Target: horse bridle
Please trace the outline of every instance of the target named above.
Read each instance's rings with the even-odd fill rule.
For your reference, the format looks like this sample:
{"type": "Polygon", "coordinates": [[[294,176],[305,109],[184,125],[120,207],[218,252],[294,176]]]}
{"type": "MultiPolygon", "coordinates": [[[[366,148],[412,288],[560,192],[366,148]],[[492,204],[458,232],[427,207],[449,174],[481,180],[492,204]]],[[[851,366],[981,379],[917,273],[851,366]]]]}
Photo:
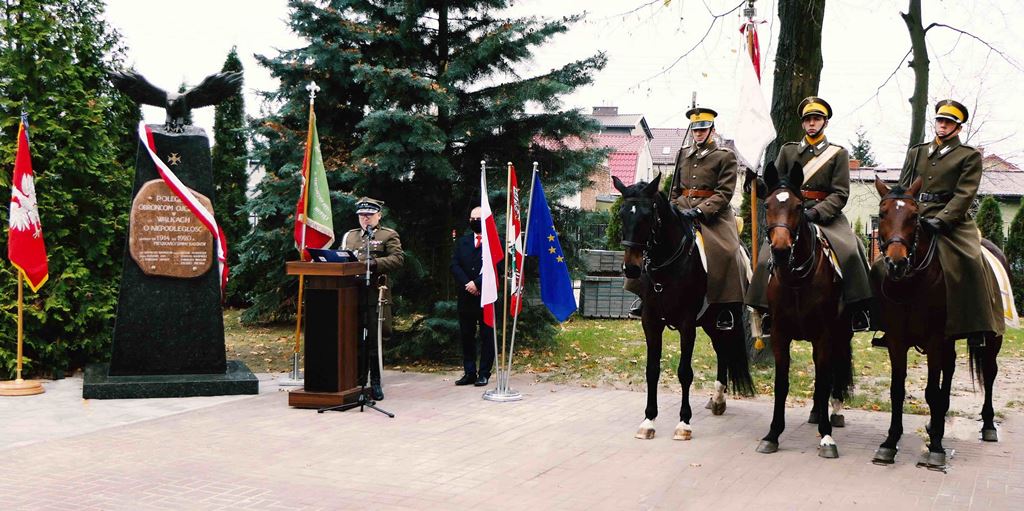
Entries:
{"type": "MultiPolygon", "coordinates": [[[[641,243],[624,239],[620,242],[625,246],[633,248],[643,248],[643,271],[651,275],[655,272],[663,270],[671,266],[687,251],[687,258],[694,251],[695,243],[687,243],[686,236],[682,239],[672,255],[665,262],[658,264],[653,264],[649,254],[654,245],[660,244],[657,236],[661,229],[662,223],[655,200],[650,198],[629,198],[624,200],[623,208],[628,203],[651,203],[654,219],[649,237],[645,243],[641,243]],[[689,244],[689,251],[684,250],[689,244]]],[[[651,278],[656,292],[662,292],[662,286],[651,278]]],[[[696,240],[696,228],[691,224],[692,235],[691,239],[696,240]]]]}
{"type": "MultiPolygon", "coordinates": [[[[912,241],[909,241],[905,238],[899,235],[895,235],[886,240],[882,240],[879,246],[880,252],[884,258],[888,247],[895,243],[903,244],[907,251],[907,259],[912,262],[916,253],[916,249],[919,241],[921,226],[920,221],[914,225],[912,241]]],[[[906,274],[902,278],[909,278],[930,265],[936,251],[938,236],[933,236],[929,244],[929,246],[924,258],[916,265],[912,265],[906,274]]],[[[880,200],[880,205],[887,200],[904,200],[912,202],[916,208],[917,201],[908,195],[888,195],[880,200]]]]}
{"type": "MultiPolygon", "coordinates": [[[[812,230],[811,235],[811,245],[808,257],[805,261],[799,264],[795,264],[795,257],[789,258],[789,272],[798,280],[807,276],[813,271],[816,258],[817,246],[817,239],[812,230]]],[[[771,234],[774,228],[784,228],[789,231],[792,239],[792,247],[794,257],[800,239],[800,224],[795,228],[785,223],[774,223],[766,226],[765,233],[766,242],[771,246],[771,234]]],[[[769,273],[775,268],[774,252],[769,250],[769,273]]],[[[807,222],[809,231],[811,229],[810,222],[807,222]]]]}

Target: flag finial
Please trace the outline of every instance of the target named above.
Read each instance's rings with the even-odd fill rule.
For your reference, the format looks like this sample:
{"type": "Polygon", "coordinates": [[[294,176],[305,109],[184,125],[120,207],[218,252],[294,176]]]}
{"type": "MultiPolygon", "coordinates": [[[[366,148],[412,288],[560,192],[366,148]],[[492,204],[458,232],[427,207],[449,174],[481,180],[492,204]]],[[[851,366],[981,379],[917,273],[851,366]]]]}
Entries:
{"type": "Polygon", "coordinates": [[[315,81],[311,80],[305,88],[309,93],[310,99],[310,104],[313,104],[317,93],[321,88],[317,85],[315,81]]]}

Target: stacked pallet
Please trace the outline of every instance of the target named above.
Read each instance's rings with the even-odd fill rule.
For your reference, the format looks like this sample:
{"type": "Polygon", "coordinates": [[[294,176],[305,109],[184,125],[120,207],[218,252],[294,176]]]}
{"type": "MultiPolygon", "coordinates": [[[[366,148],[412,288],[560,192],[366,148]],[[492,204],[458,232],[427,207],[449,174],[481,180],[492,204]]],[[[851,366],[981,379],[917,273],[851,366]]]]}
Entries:
{"type": "Polygon", "coordinates": [[[583,317],[594,318],[629,318],[628,312],[632,303],[636,296],[622,289],[624,280],[621,269],[623,255],[623,251],[593,250],[582,250],[581,254],[587,274],[582,280],[580,298],[581,303],[580,310],[583,317]]]}

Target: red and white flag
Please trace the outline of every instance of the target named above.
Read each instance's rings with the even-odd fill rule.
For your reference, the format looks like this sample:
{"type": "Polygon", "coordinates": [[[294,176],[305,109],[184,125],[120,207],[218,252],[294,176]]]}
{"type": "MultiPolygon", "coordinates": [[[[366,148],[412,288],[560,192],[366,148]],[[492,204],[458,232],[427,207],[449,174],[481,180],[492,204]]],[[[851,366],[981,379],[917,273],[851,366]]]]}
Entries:
{"type": "Polygon", "coordinates": [[[29,142],[27,115],[23,112],[19,126],[15,164],[12,180],[12,190],[9,214],[9,230],[8,253],[9,260],[24,276],[33,291],[37,291],[48,279],[48,265],[47,254],[43,237],[34,184],[34,174],[32,169],[29,142]]]}
{"type": "Polygon", "coordinates": [[[738,63],[738,106],[733,136],[736,150],[755,170],[760,167],[762,156],[766,148],[776,137],[776,131],[772,121],[768,104],[761,89],[760,78],[760,55],[757,28],[758,21],[750,19],[741,26],[745,51],[739,52],[738,63]]]}
{"type": "Polygon", "coordinates": [[[519,189],[514,166],[510,162],[508,166],[510,185],[508,195],[510,216],[506,224],[507,255],[512,263],[510,281],[511,298],[510,303],[510,313],[513,318],[522,310],[521,295],[521,280],[523,261],[523,245],[520,212],[519,189]]]}
{"type": "Polygon", "coordinates": [[[495,323],[494,304],[498,299],[497,282],[497,271],[496,266],[503,258],[503,250],[499,239],[497,226],[488,201],[485,170],[481,168],[481,215],[482,253],[483,263],[481,268],[482,284],[480,291],[481,303],[483,310],[484,322],[489,326],[493,327],[495,323]]]}

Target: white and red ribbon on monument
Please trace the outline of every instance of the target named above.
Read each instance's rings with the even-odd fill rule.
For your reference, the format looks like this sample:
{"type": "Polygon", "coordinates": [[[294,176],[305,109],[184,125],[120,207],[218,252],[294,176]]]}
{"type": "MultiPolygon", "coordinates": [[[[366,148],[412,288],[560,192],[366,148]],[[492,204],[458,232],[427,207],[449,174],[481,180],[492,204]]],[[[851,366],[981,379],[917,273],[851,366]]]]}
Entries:
{"type": "Polygon", "coordinates": [[[213,213],[202,206],[198,199],[180,180],[174,173],[157,155],[154,141],[151,130],[144,122],[140,122],[138,132],[140,139],[147,150],[156,167],[157,171],[163,180],[177,197],[185,204],[192,213],[213,235],[216,240],[216,253],[220,277],[222,296],[228,280],[227,243],[224,233],[217,224],[213,213]]]}

